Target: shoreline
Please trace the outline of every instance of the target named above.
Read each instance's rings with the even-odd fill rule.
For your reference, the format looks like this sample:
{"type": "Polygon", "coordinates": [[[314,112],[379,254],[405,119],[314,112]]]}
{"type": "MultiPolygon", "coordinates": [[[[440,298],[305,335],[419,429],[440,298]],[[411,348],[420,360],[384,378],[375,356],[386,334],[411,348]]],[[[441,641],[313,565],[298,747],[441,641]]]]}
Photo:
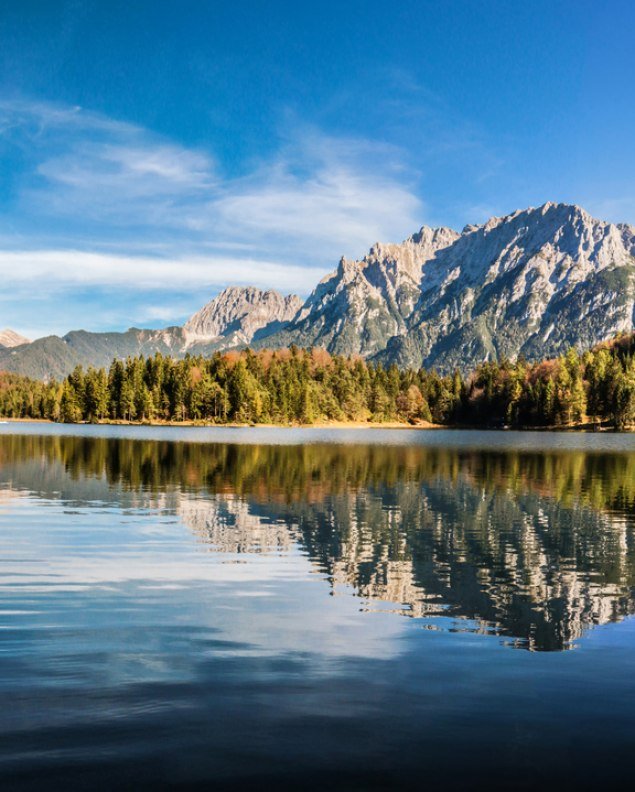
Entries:
{"type": "Polygon", "coordinates": [[[290,429],[294,428],[355,429],[432,429],[464,428],[431,423],[423,421],[413,424],[395,421],[384,422],[344,421],[329,421],[304,424],[298,423],[237,423],[233,422],[221,423],[194,420],[178,421],[134,421],[112,420],[86,421],[67,423],[40,418],[36,419],[28,418],[13,418],[0,416],[0,423],[35,423],[72,426],[129,426],[138,427],[142,426],[163,427],[224,428],[279,428],[290,429]]]}
{"type": "Polygon", "coordinates": [[[218,423],[194,420],[180,421],[139,421],[103,420],[92,422],[86,421],[66,423],[40,418],[13,418],[0,416],[0,424],[21,423],[29,423],[74,426],[107,426],[207,428],[223,428],[236,429],[240,428],[291,429],[394,429],[419,430],[485,431],[504,432],[508,431],[533,432],[600,433],[632,433],[635,429],[635,425],[619,430],[611,426],[590,422],[572,425],[550,426],[486,426],[454,424],[450,425],[436,424],[424,421],[413,423],[394,421],[383,422],[345,421],[326,421],[307,424],[293,423],[218,423]]]}

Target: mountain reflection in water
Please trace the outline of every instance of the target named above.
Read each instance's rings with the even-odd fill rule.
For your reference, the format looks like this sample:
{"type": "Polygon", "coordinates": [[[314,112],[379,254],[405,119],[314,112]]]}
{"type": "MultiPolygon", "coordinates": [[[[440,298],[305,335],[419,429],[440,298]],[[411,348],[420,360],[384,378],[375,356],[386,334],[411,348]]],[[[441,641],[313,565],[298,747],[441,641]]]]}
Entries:
{"type": "Polygon", "coordinates": [[[308,446],[203,444],[60,436],[10,436],[0,438],[0,492],[25,491],[80,507],[115,501],[124,509],[161,509],[179,517],[213,553],[270,554],[289,549],[299,549],[328,581],[334,594],[353,591],[369,609],[379,608],[414,618],[452,617],[452,628],[499,634],[512,646],[540,650],[568,649],[590,628],[634,613],[635,557],[635,455],[618,453],[477,451],[430,447],[318,444],[308,446]]]}

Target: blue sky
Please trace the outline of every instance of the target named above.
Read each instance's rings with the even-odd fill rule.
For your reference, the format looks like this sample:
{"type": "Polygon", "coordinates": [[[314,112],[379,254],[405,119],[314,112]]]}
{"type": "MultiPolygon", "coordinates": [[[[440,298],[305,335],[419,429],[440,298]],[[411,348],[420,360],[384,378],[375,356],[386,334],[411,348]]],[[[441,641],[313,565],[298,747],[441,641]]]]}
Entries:
{"type": "Polygon", "coordinates": [[[99,330],[180,323],[227,284],[253,284],[306,294],[343,254],[358,257],[375,241],[399,241],[425,224],[457,227],[549,200],[577,202],[602,219],[635,223],[635,46],[635,4],[631,2],[377,2],[159,2],[21,0],[0,3],[0,323],[33,337],[80,328],[99,330]]]}

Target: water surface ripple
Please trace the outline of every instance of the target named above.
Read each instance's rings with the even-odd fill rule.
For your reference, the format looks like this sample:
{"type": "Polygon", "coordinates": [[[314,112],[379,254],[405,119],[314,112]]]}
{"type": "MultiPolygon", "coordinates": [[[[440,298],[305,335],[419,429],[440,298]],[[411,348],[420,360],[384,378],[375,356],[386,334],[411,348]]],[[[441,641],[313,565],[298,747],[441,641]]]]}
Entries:
{"type": "Polygon", "coordinates": [[[481,782],[492,789],[529,788],[589,789],[628,778],[635,731],[635,435],[492,432],[347,430],[211,429],[11,424],[0,427],[0,694],[0,781],[4,788],[110,789],[171,787],[384,789],[405,788],[458,789],[481,782]]]}

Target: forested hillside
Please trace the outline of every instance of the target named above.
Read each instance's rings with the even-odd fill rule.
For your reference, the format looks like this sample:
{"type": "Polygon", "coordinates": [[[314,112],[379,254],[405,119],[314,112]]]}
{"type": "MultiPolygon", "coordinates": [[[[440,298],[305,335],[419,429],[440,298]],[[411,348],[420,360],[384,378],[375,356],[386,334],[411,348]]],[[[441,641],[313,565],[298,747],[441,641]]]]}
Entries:
{"type": "Polygon", "coordinates": [[[211,358],[189,355],[179,361],[163,355],[129,357],[126,361],[115,360],[108,370],[78,367],[64,380],[45,383],[10,373],[0,374],[0,414],[7,417],[45,419],[66,422],[95,421],[198,421],[216,423],[311,423],[323,421],[426,422],[449,425],[514,426],[562,426],[601,421],[622,429],[635,421],[635,335],[624,335],[580,355],[573,349],[561,358],[530,364],[522,360],[482,364],[466,378],[459,371],[444,377],[434,371],[390,368],[355,357],[332,355],[321,349],[302,350],[295,347],[279,351],[215,353],[211,358]]]}

